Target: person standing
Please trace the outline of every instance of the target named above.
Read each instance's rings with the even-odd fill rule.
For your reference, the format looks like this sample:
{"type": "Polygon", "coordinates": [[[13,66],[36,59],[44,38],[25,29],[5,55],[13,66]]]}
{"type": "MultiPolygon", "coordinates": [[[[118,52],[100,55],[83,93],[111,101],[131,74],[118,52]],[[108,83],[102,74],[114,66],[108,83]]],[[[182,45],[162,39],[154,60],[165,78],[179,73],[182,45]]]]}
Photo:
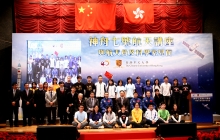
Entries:
{"type": "Polygon", "coordinates": [[[98,99],[95,98],[95,95],[93,91],[91,91],[90,96],[86,101],[87,114],[90,115],[91,112],[93,112],[95,106],[99,106],[99,102],[98,99]]]}
{"type": "Polygon", "coordinates": [[[107,92],[103,95],[106,97],[102,99],[100,103],[101,112],[103,115],[106,111],[106,108],[109,106],[113,107],[113,103],[111,99],[110,97],[109,99],[109,95],[107,92]]]}
{"type": "Polygon", "coordinates": [[[21,91],[16,88],[18,87],[16,82],[12,84],[12,89],[10,90],[8,94],[9,104],[8,103],[9,107],[9,119],[10,127],[13,127],[13,113],[15,117],[14,120],[14,126],[17,127],[18,127],[18,110],[19,106],[20,94],[21,91]]]}
{"type": "Polygon", "coordinates": [[[109,98],[111,98],[113,103],[112,109],[115,113],[116,109],[115,110],[116,102],[116,92],[115,91],[116,87],[114,83],[113,79],[109,79],[108,82],[107,89],[106,87],[108,94],[109,92],[109,98]]]}
{"type": "Polygon", "coordinates": [[[86,101],[83,97],[83,95],[84,94],[80,93],[79,92],[78,97],[76,101],[76,109],[74,110],[78,110],[77,107],[78,109],[80,105],[83,105],[85,110],[87,109],[86,106],[86,101]]]}
{"type": "Polygon", "coordinates": [[[146,85],[144,87],[144,92],[146,96],[146,92],[149,91],[150,91],[150,96],[153,97],[155,96],[152,96],[153,90],[153,86],[152,88],[151,83],[149,79],[147,80],[146,81],[146,85]]]}
{"type": "Polygon", "coordinates": [[[155,95],[155,90],[158,89],[159,90],[159,94],[161,94],[161,90],[160,92],[161,89],[159,81],[159,79],[155,79],[154,82],[152,89],[153,88],[152,96],[154,99],[155,95]]]}
{"type": "Polygon", "coordinates": [[[67,101],[68,105],[67,110],[69,120],[68,124],[72,124],[73,118],[74,113],[75,115],[77,103],[78,94],[76,93],[76,89],[73,85],[71,88],[71,92],[67,94],[67,101]]]}
{"type": "Polygon", "coordinates": [[[119,98],[120,98],[120,93],[121,91],[125,91],[125,87],[123,85],[123,81],[121,80],[119,80],[117,85],[116,88],[115,93],[116,91],[116,99],[119,98]]]}
{"type": "Polygon", "coordinates": [[[84,110],[84,106],[82,105],[83,104],[79,105],[79,111],[76,112],[74,116],[74,122],[72,123],[74,127],[77,127],[78,129],[82,129],[88,124],[87,119],[87,114],[84,110]]]}
{"type": "Polygon", "coordinates": [[[173,85],[171,87],[172,99],[172,103],[178,105],[176,106],[180,107],[180,88],[178,82],[178,80],[176,79],[173,80],[173,85]]]}
{"type": "Polygon", "coordinates": [[[32,117],[33,101],[33,93],[30,89],[29,91],[29,85],[30,84],[26,83],[24,84],[24,88],[25,88],[21,94],[22,103],[23,119],[23,126],[26,126],[27,125],[26,118],[28,118],[28,125],[31,126],[32,124],[32,117]]]}
{"type": "Polygon", "coordinates": [[[47,92],[43,90],[43,83],[39,83],[39,88],[35,91],[34,98],[34,105],[36,112],[36,118],[37,124],[42,125],[44,124],[44,119],[46,110],[45,103],[46,103],[45,98],[45,92],[47,92]]]}
{"type": "Polygon", "coordinates": [[[103,79],[102,75],[99,75],[98,78],[98,82],[95,83],[96,89],[96,97],[99,101],[100,103],[103,97],[104,99],[104,94],[106,91],[106,85],[103,81],[103,79]]]}
{"type": "Polygon", "coordinates": [[[59,85],[57,84],[58,80],[57,78],[53,78],[52,81],[52,86],[53,84],[52,88],[53,86],[53,91],[56,92],[56,89],[59,88],[59,85]]]}
{"type": "Polygon", "coordinates": [[[125,106],[125,110],[129,112],[129,107],[130,109],[129,103],[129,99],[125,97],[125,93],[122,89],[120,92],[120,96],[121,97],[117,98],[116,103],[116,109],[118,113],[121,112],[121,107],[124,106],[125,106]]]}
{"type": "Polygon", "coordinates": [[[169,79],[168,76],[165,76],[164,79],[164,83],[161,84],[161,92],[164,98],[164,103],[165,103],[168,110],[169,110],[170,106],[170,102],[171,90],[171,84],[169,83],[168,82],[169,79]]]}
{"type": "Polygon", "coordinates": [[[67,82],[64,83],[64,87],[67,88],[67,93],[70,92],[71,92],[71,87],[75,85],[71,82],[71,76],[67,76],[67,82]]]}
{"type": "Polygon", "coordinates": [[[187,84],[187,79],[188,78],[184,77],[183,76],[182,81],[183,82],[181,88],[179,89],[181,89],[180,93],[181,91],[181,108],[182,106],[181,110],[183,114],[184,112],[184,116],[188,115],[188,116],[190,115],[189,110],[189,103],[188,94],[189,96],[192,92],[192,89],[190,84],[188,82],[187,84]]]}
{"type": "Polygon", "coordinates": [[[159,109],[161,104],[164,100],[163,96],[164,95],[160,94],[159,89],[155,89],[155,94],[154,101],[156,105],[158,111],[158,109],[159,109]]]}
{"type": "Polygon", "coordinates": [[[50,85],[49,87],[49,91],[45,93],[46,106],[47,112],[47,117],[48,125],[52,124],[56,124],[56,114],[57,100],[57,96],[56,92],[53,91],[53,85],[50,85]],[[52,114],[52,121],[51,118],[51,112],[52,114]]]}
{"type": "Polygon", "coordinates": [[[139,76],[136,78],[135,89],[138,94],[138,98],[140,98],[142,100],[144,96],[144,85],[145,84],[141,83],[141,79],[139,76]]]}
{"type": "MultiPolygon", "coordinates": [[[[76,92],[78,93],[82,93],[84,97],[85,91],[85,85],[80,81],[82,81],[82,77],[81,76],[77,76],[77,81],[74,85],[76,88],[76,92]]],[[[78,109],[77,108],[77,110],[78,110],[78,109]]]]}
{"type": "Polygon", "coordinates": [[[130,77],[128,77],[127,80],[127,84],[125,86],[126,96],[129,100],[130,103],[130,101],[134,96],[133,95],[135,91],[135,86],[132,82],[132,78],[130,77]]]}
{"type": "Polygon", "coordinates": [[[64,87],[64,82],[61,81],[60,83],[59,81],[59,85],[60,87],[56,89],[57,98],[58,106],[58,115],[60,118],[60,124],[63,125],[61,124],[66,124],[67,122],[67,114],[66,110],[67,104],[67,88],[64,87]]]}
{"type": "Polygon", "coordinates": [[[87,76],[87,84],[86,82],[85,87],[86,91],[85,98],[89,98],[90,97],[90,93],[93,92],[95,92],[96,87],[95,86],[95,85],[92,81],[92,77],[91,76],[87,76]]]}

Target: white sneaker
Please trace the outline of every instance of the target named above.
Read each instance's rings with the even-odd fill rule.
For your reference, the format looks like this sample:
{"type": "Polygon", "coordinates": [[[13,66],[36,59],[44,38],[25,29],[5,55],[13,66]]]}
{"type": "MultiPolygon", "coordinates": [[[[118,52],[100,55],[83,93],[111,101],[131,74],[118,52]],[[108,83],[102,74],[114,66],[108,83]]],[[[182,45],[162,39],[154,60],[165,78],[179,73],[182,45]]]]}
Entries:
{"type": "Polygon", "coordinates": [[[99,129],[104,129],[104,126],[100,126],[99,129]]]}
{"type": "Polygon", "coordinates": [[[130,129],[132,127],[128,126],[127,125],[127,129],[130,129]]]}

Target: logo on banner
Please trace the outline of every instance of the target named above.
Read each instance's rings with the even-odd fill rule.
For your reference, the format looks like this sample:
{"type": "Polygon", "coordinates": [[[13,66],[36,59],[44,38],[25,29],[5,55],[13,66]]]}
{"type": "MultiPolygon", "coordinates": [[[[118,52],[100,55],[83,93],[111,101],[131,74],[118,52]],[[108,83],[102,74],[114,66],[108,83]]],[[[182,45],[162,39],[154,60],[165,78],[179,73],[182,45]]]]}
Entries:
{"type": "Polygon", "coordinates": [[[188,48],[190,52],[193,52],[198,56],[203,59],[205,56],[204,54],[197,50],[197,48],[200,46],[198,45],[200,44],[196,43],[192,45],[190,45],[184,41],[183,40],[183,45],[184,45],[188,48]]]}
{"type": "Polygon", "coordinates": [[[102,61],[101,64],[103,66],[109,66],[110,62],[109,60],[104,60],[106,61],[102,61]]]}
{"type": "Polygon", "coordinates": [[[116,60],[116,65],[117,67],[121,67],[122,65],[122,60],[116,60]]]}

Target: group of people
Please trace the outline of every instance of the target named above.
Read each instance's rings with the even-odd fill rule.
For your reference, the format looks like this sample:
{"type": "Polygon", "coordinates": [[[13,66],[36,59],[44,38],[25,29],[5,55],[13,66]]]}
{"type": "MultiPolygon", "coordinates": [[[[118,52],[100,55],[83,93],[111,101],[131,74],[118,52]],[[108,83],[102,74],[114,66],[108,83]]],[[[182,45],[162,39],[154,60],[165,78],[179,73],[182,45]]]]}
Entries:
{"type": "Polygon", "coordinates": [[[187,82],[187,78],[183,76],[181,86],[178,85],[178,80],[174,78],[172,86],[169,82],[169,78],[165,75],[164,82],[160,85],[158,79],[155,79],[153,85],[151,85],[150,80],[146,80],[146,85],[140,82],[141,78],[137,76],[135,85],[132,82],[132,77],[127,77],[127,82],[124,86],[122,80],[119,80],[116,85],[112,79],[109,79],[107,85],[103,81],[103,77],[99,74],[97,83],[92,83],[92,77],[87,75],[87,83],[85,84],[81,83],[82,77],[77,75],[77,82],[72,84],[70,75],[67,78],[67,82],[60,81],[58,85],[57,78],[53,78],[52,85],[50,85],[46,82],[37,84],[33,81],[31,89],[28,83],[23,84],[25,89],[21,91],[17,89],[17,83],[12,83],[12,88],[9,92],[8,101],[10,108],[9,122],[11,127],[18,126],[18,114],[19,100],[22,99],[23,121],[23,126],[32,125],[32,117],[36,118],[37,124],[45,124],[45,113],[47,117],[47,125],[56,124],[56,117],[60,117],[60,124],[71,124],[79,128],[91,127],[92,128],[103,128],[105,127],[110,128],[118,126],[124,128],[139,127],[141,128],[147,125],[156,126],[160,123],[179,123],[184,121],[181,118],[181,114],[189,115],[188,101],[187,96],[192,92],[191,87],[187,82]],[[13,113],[16,116],[13,123],[13,113]]]}
{"type": "Polygon", "coordinates": [[[67,56],[67,55],[62,57],[57,55],[51,54],[52,55],[45,54],[41,54],[40,57],[33,57],[31,54],[28,59],[27,71],[28,69],[27,76],[27,83],[33,83],[31,82],[42,83],[47,82],[49,85],[52,84],[52,78],[57,78],[59,82],[60,81],[67,81],[67,76],[71,76],[71,82],[73,82],[74,83],[78,81],[76,79],[77,75],[81,75],[81,56],[77,57],[71,56],[73,55],[67,56]]]}

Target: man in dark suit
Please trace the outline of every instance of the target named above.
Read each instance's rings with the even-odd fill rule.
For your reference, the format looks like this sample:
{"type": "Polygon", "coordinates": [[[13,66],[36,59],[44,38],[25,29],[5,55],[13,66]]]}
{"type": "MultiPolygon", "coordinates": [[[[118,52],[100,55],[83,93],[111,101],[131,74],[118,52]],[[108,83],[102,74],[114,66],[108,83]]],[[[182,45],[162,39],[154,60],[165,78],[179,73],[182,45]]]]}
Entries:
{"type": "Polygon", "coordinates": [[[67,93],[68,89],[65,87],[64,86],[64,82],[60,81],[62,82],[59,82],[59,85],[60,87],[56,89],[57,96],[58,106],[58,115],[60,118],[60,124],[63,125],[61,124],[66,124],[67,122],[67,114],[66,110],[67,104],[67,93]]]}
{"type": "Polygon", "coordinates": [[[25,83],[24,86],[25,89],[21,92],[22,105],[23,115],[23,126],[26,126],[27,125],[26,118],[28,118],[28,125],[31,126],[32,124],[32,117],[33,101],[33,91],[31,90],[29,90],[29,86],[28,83],[25,83]]]}
{"type": "Polygon", "coordinates": [[[122,105],[124,105],[127,111],[129,111],[129,99],[125,97],[125,92],[124,91],[120,91],[120,96],[121,97],[117,98],[116,103],[116,108],[119,113],[121,110],[122,105]]]}
{"type": "Polygon", "coordinates": [[[41,124],[40,125],[44,124],[44,119],[46,110],[45,103],[46,103],[45,100],[45,91],[43,89],[43,84],[41,83],[39,83],[39,88],[35,91],[34,98],[34,106],[36,109],[35,108],[36,112],[36,118],[37,124],[41,124]]]}
{"type": "Polygon", "coordinates": [[[13,112],[15,117],[14,122],[14,126],[17,127],[18,127],[18,111],[20,96],[20,90],[17,89],[17,83],[13,83],[12,85],[12,89],[9,91],[8,95],[9,103],[8,101],[9,105],[9,119],[10,127],[13,127],[13,112]]]}
{"type": "Polygon", "coordinates": [[[68,102],[67,113],[68,113],[69,121],[68,123],[72,125],[73,120],[73,116],[77,110],[76,111],[77,105],[77,100],[78,94],[76,93],[76,89],[73,85],[71,88],[71,93],[70,91],[67,95],[67,104],[68,102]]]}

